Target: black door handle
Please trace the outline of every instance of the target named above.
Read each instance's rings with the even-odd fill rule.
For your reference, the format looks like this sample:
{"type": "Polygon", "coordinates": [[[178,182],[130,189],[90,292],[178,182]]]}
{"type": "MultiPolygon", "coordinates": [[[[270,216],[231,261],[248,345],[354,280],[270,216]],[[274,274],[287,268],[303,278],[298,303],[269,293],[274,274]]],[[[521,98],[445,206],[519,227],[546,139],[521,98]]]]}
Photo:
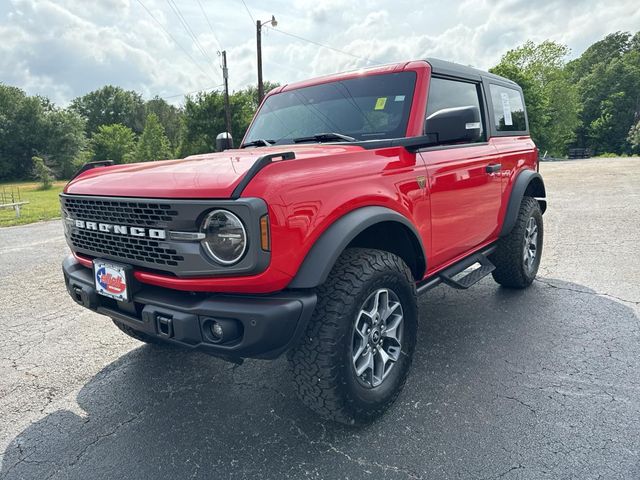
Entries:
{"type": "Polygon", "coordinates": [[[488,173],[494,173],[500,170],[501,170],[502,165],[500,163],[496,163],[494,164],[490,164],[486,166],[485,171],[488,173]]]}

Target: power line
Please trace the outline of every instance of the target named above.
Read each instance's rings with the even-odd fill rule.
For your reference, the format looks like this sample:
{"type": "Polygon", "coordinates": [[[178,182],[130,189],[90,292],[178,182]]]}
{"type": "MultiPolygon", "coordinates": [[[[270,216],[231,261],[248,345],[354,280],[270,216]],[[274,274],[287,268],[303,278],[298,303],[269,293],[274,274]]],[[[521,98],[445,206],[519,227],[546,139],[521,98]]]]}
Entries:
{"type": "Polygon", "coordinates": [[[192,39],[197,48],[209,64],[213,63],[211,59],[202,47],[193,31],[177,5],[174,0],[166,0],[168,4],[178,18],[183,27],[187,33],[192,39]]]}
{"type": "Polygon", "coordinates": [[[209,74],[203,69],[201,65],[196,62],[190,54],[173,36],[164,26],[151,12],[144,4],[141,0],[136,0],[144,9],[149,15],[161,28],[178,47],[183,51],[196,67],[200,69],[204,75],[209,76],[209,74]]]}
{"type": "Polygon", "coordinates": [[[221,50],[223,49],[222,45],[218,38],[206,12],[203,7],[201,0],[197,0],[198,3],[200,8],[213,35],[221,50]]]}
{"type": "Polygon", "coordinates": [[[256,25],[256,22],[254,18],[245,1],[246,0],[241,0],[241,1],[245,8],[250,18],[251,18],[252,24],[256,25]]]}
{"type": "Polygon", "coordinates": [[[272,31],[273,31],[313,44],[336,52],[358,59],[363,60],[369,63],[378,63],[368,58],[359,56],[318,42],[313,40],[308,39],[295,34],[290,33],[282,30],[269,27],[265,27],[272,31]]]}
{"type": "Polygon", "coordinates": [[[174,0],[167,0],[167,2],[178,18],[187,33],[193,40],[196,46],[205,59],[208,63],[210,65],[214,63],[213,61],[207,54],[189,25],[187,21],[182,14],[178,6],[174,0]]]}
{"type": "MultiPolygon", "coordinates": [[[[316,41],[305,38],[298,35],[287,32],[280,29],[276,29],[268,26],[263,24],[263,27],[300,40],[317,45],[318,46],[358,59],[366,61],[370,63],[378,63],[368,58],[363,57],[323,44],[316,41]]],[[[253,24],[257,24],[252,14],[245,1],[246,0],[240,0],[244,6],[248,14],[251,19],[253,24]]]]}

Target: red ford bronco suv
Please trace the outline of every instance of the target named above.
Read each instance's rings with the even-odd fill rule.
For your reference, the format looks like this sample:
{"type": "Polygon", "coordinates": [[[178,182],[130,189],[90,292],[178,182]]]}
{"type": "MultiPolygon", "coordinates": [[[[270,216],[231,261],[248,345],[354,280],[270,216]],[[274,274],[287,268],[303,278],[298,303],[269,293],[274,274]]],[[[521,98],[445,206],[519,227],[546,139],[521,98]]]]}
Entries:
{"type": "Polygon", "coordinates": [[[105,166],[104,162],[87,164],[66,187],[61,200],[66,237],[73,254],[63,262],[67,290],[77,303],[111,318],[124,333],[146,343],[166,342],[236,361],[246,358],[274,359],[286,351],[299,398],[319,415],[349,424],[370,421],[390,407],[405,383],[415,347],[418,324],[417,296],[440,283],[463,290],[490,274],[501,286],[527,288],[536,276],[542,252],[545,188],[538,170],[537,149],[530,137],[522,91],[516,83],[495,75],[440,60],[428,59],[334,75],[275,88],[263,101],[239,149],[151,163],[105,166]]]}

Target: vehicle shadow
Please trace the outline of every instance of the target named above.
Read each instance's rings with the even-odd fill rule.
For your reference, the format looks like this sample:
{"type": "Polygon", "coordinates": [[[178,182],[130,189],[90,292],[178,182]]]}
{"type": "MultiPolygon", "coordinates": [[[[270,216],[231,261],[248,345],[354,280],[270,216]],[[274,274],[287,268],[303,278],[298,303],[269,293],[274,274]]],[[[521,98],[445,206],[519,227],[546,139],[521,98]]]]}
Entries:
{"type": "Polygon", "coordinates": [[[638,391],[639,377],[638,318],[633,308],[579,285],[542,278],[526,291],[502,290],[488,279],[464,293],[440,287],[421,298],[421,326],[413,371],[397,404],[380,420],[365,428],[349,428],[319,420],[296,400],[283,359],[273,362],[249,361],[238,367],[208,356],[162,347],[141,346],[110,364],[84,385],[77,395],[78,412],[62,409],[51,413],[22,431],[4,451],[0,479],[190,478],[259,479],[306,478],[472,478],[496,476],[507,473],[528,478],[572,476],[611,476],[613,465],[622,476],[638,476],[638,457],[625,452],[640,452],[638,391]]]}

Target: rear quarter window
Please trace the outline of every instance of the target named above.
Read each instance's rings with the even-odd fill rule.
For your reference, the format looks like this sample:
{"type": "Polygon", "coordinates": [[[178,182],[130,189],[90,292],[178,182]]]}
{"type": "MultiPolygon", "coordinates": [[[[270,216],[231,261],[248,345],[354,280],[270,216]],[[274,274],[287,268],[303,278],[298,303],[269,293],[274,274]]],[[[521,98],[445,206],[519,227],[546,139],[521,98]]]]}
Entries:
{"type": "Polygon", "coordinates": [[[490,91],[493,108],[493,119],[495,127],[499,132],[508,132],[510,131],[519,132],[527,131],[524,103],[521,92],[517,90],[493,84],[490,84],[490,91]]]}

